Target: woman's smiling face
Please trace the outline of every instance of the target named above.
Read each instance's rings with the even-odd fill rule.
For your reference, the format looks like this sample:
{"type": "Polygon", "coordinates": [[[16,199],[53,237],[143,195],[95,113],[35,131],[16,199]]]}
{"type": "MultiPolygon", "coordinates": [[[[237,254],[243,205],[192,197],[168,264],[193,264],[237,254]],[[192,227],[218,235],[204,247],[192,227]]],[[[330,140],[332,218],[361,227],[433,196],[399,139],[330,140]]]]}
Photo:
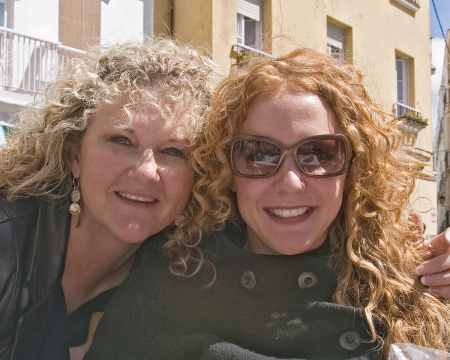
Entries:
{"type": "MultiPolygon", "coordinates": [[[[117,104],[104,106],[86,130],[79,149],[73,149],[71,153],[73,177],[80,178],[81,202],[81,223],[96,233],[114,237],[120,241],[128,243],[139,243],[172,223],[185,206],[189,198],[193,184],[193,170],[185,157],[190,148],[193,131],[192,119],[181,111],[179,116],[171,120],[164,119],[157,109],[145,103],[145,98],[130,110],[131,121],[122,113],[123,106],[129,101],[128,97],[117,104]]],[[[150,88],[149,93],[157,97],[158,92],[150,88]]]]}
{"type": "MultiPolygon", "coordinates": [[[[231,188],[236,192],[239,211],[247,226],[247,248],[254,253],[292,255],[310,251],[320,246],[327,239],[328,229],[338,213],[342,203],[345,174],[327,178],[317,178],[309,177],[302,173],[292,155],[287,155],[275,174],[269,177],[257,179],[239,177],[235,176],[231,188]]],[[[259,96],[251,105],[239,133],[245,135],[257,135],[272,138],[285,145],[293,145],[306,138],[315,135],[340,133],[341,131],[334,113],[327,104],[314,94],[291,88],[283,88],[272,94],[267,93],[259,96]]]]}

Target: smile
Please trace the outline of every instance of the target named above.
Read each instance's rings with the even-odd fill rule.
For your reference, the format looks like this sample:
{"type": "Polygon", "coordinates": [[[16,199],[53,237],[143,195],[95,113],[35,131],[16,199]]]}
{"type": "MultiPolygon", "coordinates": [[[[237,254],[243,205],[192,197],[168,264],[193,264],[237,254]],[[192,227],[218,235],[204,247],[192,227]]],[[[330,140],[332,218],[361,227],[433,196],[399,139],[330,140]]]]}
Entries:
{"type": "Polygon", "coordinates": [[[155,199],[145,197],[141,197],[130,194],[124,193],[118,193],[121,197],[129,199],[136,201],[148,203],[152,203],[155,202],[155,199]]]}
{"type": "Polygon", "coordinates": [[[276,216],[286,218],[299,216],[304,214],[311,208],[309,207],[299,207],[301,208],[293,209],[268,209],[269,213],[276,216]]]}

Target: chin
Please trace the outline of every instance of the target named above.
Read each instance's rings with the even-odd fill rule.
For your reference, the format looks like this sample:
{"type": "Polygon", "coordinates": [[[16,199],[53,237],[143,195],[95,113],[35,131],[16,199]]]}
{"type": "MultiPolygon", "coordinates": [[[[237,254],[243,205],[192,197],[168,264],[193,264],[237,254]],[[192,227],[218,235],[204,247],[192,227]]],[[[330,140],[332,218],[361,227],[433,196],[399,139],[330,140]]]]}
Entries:
{"type": "Polygon", "coordinates": [[[117,233],[117,238],[121,240],[122,242],[131,244],[135,244],[143,242],[145,240],[152,235],[156,233],[157,232],[143,231],[142,229],[136,230],[138,229],[129,229],[126,231],[121,231],[117,233]]]}
{"type": "Polygon", "coordinates": [[[281,254],[284,255],[295,255],[308,252],[319,247],[324,242],[318,243],[320,242],[308,241],[304,241],[300,244],[298,244],[298,242],[292,246],[286,247],[284,247],[280,249],[274,249],[277,251],[281,254]]]}

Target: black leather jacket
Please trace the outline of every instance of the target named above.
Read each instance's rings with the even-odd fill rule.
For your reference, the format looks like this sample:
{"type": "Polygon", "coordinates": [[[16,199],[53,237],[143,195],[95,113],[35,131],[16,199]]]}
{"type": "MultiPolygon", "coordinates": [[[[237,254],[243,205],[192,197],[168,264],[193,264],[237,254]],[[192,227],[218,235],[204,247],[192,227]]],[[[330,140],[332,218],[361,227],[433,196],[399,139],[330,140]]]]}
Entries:
{"type": "MultiPolygon", "coordinates": [[[[39,359],[41,348],[47,336],[61,289],[61,280],[64,269],[66,248],[70,225],[69,200],[56,203],[41,201],[34,198],[20,199],[9,203],[3,194],[0,194],[0,360],[35,360],[39,359]]],[[[140,247],[134,259],[133,270],[160,255],[155,249],[153,239],[140,247]]]]}
{"type": "Polygon", "coordinates": [[[22,199],[11,202],[7,202],[4,195],[0,195],[0,360],[13,359],[37,359],[52,319],[63,271],[70,220],[67,201],[56,203],[43,202],[33,198],[22,199]]]}

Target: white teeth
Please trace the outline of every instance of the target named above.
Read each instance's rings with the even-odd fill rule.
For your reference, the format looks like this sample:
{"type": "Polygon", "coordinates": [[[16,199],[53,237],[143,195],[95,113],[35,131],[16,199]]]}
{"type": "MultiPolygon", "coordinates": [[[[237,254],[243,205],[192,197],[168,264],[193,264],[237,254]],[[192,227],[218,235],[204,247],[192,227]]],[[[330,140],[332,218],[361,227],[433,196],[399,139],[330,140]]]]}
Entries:
{"type": "Polygon", "coordinates": [[[119,193],[120,196],[126,198],[133,200],[142,202],[151,203],[155,201],[155,199],[143,197],[139,197],[131,194],[123,193],[119,193]]]}
{"type": "Polygon", "coordinates": [[[302,208],[292,209],[269,209],[269,212],[273,215],[286,218],[289,217],[294,217],[302,215],[308,211],[310,207],[300,207],[302,208]]]}

